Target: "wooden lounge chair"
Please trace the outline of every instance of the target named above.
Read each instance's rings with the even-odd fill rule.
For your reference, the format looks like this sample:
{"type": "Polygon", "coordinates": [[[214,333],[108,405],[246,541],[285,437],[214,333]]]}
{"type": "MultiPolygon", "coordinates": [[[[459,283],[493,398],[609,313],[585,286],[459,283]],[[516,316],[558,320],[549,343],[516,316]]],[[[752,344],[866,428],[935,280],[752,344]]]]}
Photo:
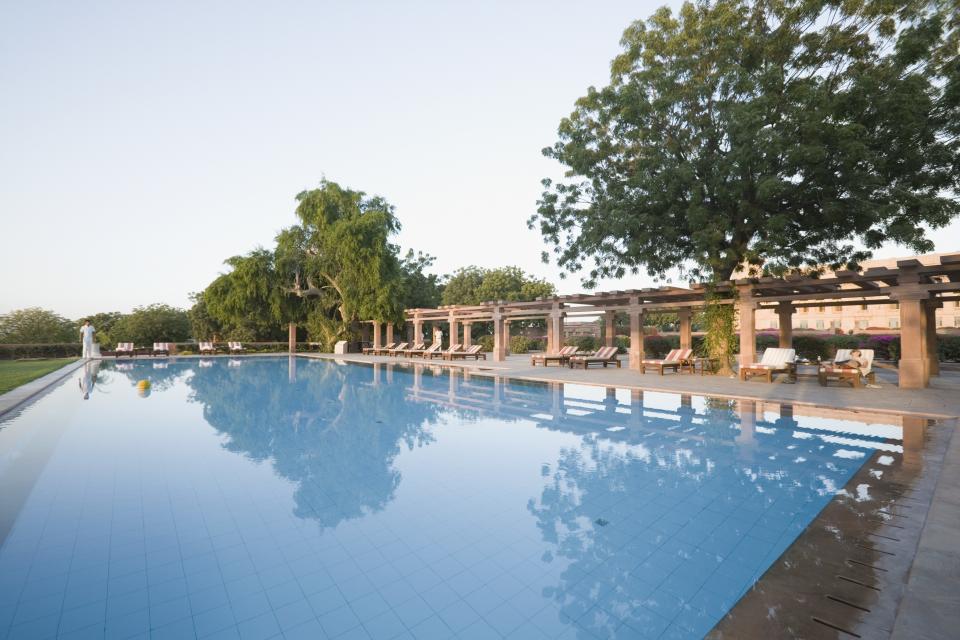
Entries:
{"type": "Polygon", "coordinates": [[[216,352],[212,342],[199,342],[199,352],[201,355],[208,354],[215,354],[216,352]]]}
{"type": "Polygon", "coordinates": [[[235,342],[228,342],[228,349],[231,354],[243,353],[245,350],[241,342],[235,342]]]}
{"type": "Polygon", "coordinates": [[[400,355],[409,347],[409,343],[403,341],[393,348],[380,350],[380,353],[385,353],[390,356],[396,356],[400,355]]]}
{"type": "Polygon", "coordinates": [[[866,361],[866,365],[860,368],[843,367],[842,363],[850,359],[852,349],[837,349],[833,362],[821,364],[818,371],[818,383],[825,387],[831,380],[848,384],[855,388],[859,388],[865,379],[869,384],[876,384],[875,373],[872,368],[874,357],[874,349],[860,349],[862,360],[866,361]]]}
{"type": "Polygon", "coordinates": [[[451,360],[472,358],[476,360],[482,359],[486,360],[486,353],[481,351],[482,345],[476,344],[478,345],[473,345],[462,351],[451,351],[444,354],[442,358],[451,360]]]}
{"type": "Polygon", "coordinates": [[[673,349],[662,359],[645,359],[641,361],[640,372],[645,373],[646,368],[652,368],[657,369],[661,376],[664,374],[664,370],[671,369],[677,373],[681,373],[684,366],[688,367],[693,373],[692,349],[673,349]]]}
{"type": "Polygon", "coordinates": [[[114,352],[115,358],[119,358],[122,354],[132,358],[135,354],[134,346],[132,342],[125,342],[123,343],[117,343],[116,347],[114,352]]]}
{"type": "Polygon", "coordinates": [[[442,345],[440,342],[434,342],[429,348],[413,351],[407,354],[410,357],[416,357],[427,358],[431,357],[431,354],[441,351],[442,345]]]}
{"type": "Polygon", "coordinates": [[[417,343],[404,350],[401,355],[406,357],[410,357],[414,352],[423,352],[426,348],[426,344],[422,342],[421,343],[417,343]]]}
{"type": "Polygon", "coordinates": [[[796,381],[795,350],[783,348],[768,348],[764,352],[760,362],[740,367],[739,378],[744,381],[754,376],[765,376],[768,383],[772,382],[774,373],[786,373],[790,379],[796,381]]]}
{"type": "Polygon", "coordinates": [[[605,368],[609,365],[614,365],[620,369],[621,363],[617,356],[617,347],[602,347],[592,354],[583,356],[570,356],[569,363],[570,368],[575,368],[580,367],[587,369],[591,365],[601,365],[605,368]]]}
{"type": "Polygon", "coordinates": [[[535,367],[538,363],[543,365],[544,367],[549,366],[549,362],[555,362],[560,366],[566,366],[571,356],[575,355],[579,347],[573,346],[565,346],[557,353],[552,354],[542,353],[531,355],[531,366],[535,367]]]}
{"type": "Polygon", "coordinates": [[[168,356],[170,355],[171,343],[157,343],[153,343],[152,355],[155,356],[163,355],[168,356]]]}
{"type": "Polygon", "coordinates": [[[439,350],[433,352],[425,356],[431,360],[435,357],[439,357],[447,360],[447,355],[454,352],[460,351],[462,347],[462,343],[458,343],[450,346],[447,350],[443,351],[439,350]]]}
{"type": "Polygon", "coordinates": [[[379,347],[371,347],[363,350],[363,353],[368,353],[368,349],[370,354],[377,355],[385,355],[392,349],[396,348],[400,343],[393,342],[379,347]]]}

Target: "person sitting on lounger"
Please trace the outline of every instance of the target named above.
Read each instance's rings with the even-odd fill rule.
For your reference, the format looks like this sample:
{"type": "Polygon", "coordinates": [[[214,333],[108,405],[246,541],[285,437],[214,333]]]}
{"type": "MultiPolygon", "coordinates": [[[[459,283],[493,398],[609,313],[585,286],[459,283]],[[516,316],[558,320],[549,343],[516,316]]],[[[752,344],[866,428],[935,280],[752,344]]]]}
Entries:
{"type": "Polygon", "coordinates": [[[862,356],[862,352],[858,349],[851,350],[849,359],[836,363],[839,366],[843,368],[861,370],[865,368],[868,364],[862,356]]]}

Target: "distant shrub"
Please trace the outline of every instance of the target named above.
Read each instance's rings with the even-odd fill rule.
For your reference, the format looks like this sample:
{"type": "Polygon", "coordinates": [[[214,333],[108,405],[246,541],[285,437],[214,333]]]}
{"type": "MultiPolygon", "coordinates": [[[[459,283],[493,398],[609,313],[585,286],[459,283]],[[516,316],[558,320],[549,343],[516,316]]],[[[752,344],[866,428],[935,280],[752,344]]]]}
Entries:
{"type": "Polygon", "coordinates": [[[644,354],[646,358],[662,358],[668,354],[672,349],[679,348],[679,336],[675,335],[667,336],[658,336],[646,336],[644,342],[644,354]]]}
{"type": "Polygon", "coordinates": [[[571,346],[576,346],[579,351],[592,352],[597,350],[600,342],[598,338],[591,336],[574,336],[566,339],[564,344],[571,346]]]}
{"type": "Polygon", "coordinates": [[[52,344],[0,344],[0,360],[6,360],[32,358],[57,358],[78,357],[82,356],[82,345],[78,343],[56,343],[52,344]]]}
{"type": "Polygon", "coordinates": [[[524,336],[517,335],[510,338],[510,352],[517,354],[524,354],[528,353],[531,347],[530,346],[533,341],[524,336]]]}
{"type": "Polygon", "coordinates": [[[487,352],[492,352],[494,348],[494,337],[491,335],[484,335],[479,338],[475,343],[481,345],[482,351],[487,352]]]}
{"type": "Polygon", "coordinates": [[[618,353],[627,353],[629,349],[630,343],[630,338],[627,336],[615,336],[615,344],[618,349],[618,353]]]}

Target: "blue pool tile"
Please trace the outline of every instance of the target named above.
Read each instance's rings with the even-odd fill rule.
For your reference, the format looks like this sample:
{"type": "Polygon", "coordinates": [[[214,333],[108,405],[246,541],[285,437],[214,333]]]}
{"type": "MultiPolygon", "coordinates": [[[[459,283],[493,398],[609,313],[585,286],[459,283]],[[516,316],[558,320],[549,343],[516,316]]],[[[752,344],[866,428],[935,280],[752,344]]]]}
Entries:
{"type": "Polygon", "coordinates": [[[287,604],[274,610],[274,613],[280,626],[284,631],[297,626],[307,621],[316,618],[315,614],[309,604],[304,598],[295,602],[287,604]]]}
{"type": "Polygon", "coordinates": [[[227,605],[231,602],[225,588],[221,585],[217,585],[209,588],[190,593],[189,598],[191,609],[194,614],[198,614],[223,605],[227,605]]]}
{"type": "Polygon", "coordinates": [[[435,586],[426,590],[421,593],[422,597],[435,612],[438,612],[461,598],[459,595],[445,583],[441,582],[435,586]]]}
{"type": "Polygon", "coordinates": [[[500,605],[483,617],[486,621],[502,635],[505,636],[512,632],[527,620],[527,616],[520,612],[512,603],[508,601],[500,605]]]}
{"type": "Polygon", "coordinates": [[[223,606],[200,613],[193,616],[193,623],[198,637],[202,638],[227,628],[235,626],[237,622],[230,605],[223,605],[223,606]]]}
{"type": "Polygon", "coordinates": [[[268,611],[253,618],[237,623],[237,629],[242,640],[266,640],[280,634],[281,630],[276,618],[272,612],[268,611]]]}
{"type": "Polygon", "coordinates": [[[304,595],[299,585],[296,581],[292,580],[286,583],[269,588],[266,591],[267,597],[274,609],[293,602],[304,599],[304,595]]]}
{"type": "Polygon", "coordinates": [[[189,601],[186,597],[164,601],[157,604],[151,604],[149,609],[150,613],[151,628],[156,629],[192,616],[189,601]]]}
{"type": "Polygon", "coordinates": [[[317,619],[311,619],[292,628],[284,630],[282,635],[287,640],[324,640],[329,638],[317,619]]]}
{"type": "Polygon", "coordinates": [[[260,615],[271,610],[271,606],[265,594],[261,592],[235,598],[231,598],[231,607],[238,622],[242,622],[260,615]]]}
{"type": "Polygon", "coordinates": [[[362,623],[363,627],[368,635],[374,640],[390,640],[395,637],[406,631],[403,621],[391,609],[369,618],[363,618],[362,623]]]}
{"type": "Polygon", "coordinates": [[[179,640],[196,637],[192,619],[188,617],[157,628],[152,628],[150,634],[151,640],[179,640]]]}
{"type": "Polygon", "coordinates": [[[61,615],[59,630],[61,634],[82,629],[91,625],[98,623],[102,626],[106,615],[106,601],[104,600],[76,608],[63,611],[61,615]]]}
{"type": "Polygon", "coordinates": [[[326,633],[332,637],[336,637],[360,625],[362,623],[347,605],[341,607],[318,616],[321,625],[326,633]]]}
{"type": "Polygon", "coordinates": [[[133,612],[113,617],[109,617],[106,621],[104,627],[104,637],[108,640],[120,640],[140,635],[149,632],[150,626],[150,621],[149,610],[145,608],[133,612]]]}
{"type": "Polygon", "coordinates": [[[477,621],[459,633],[458,636],[461,640],[488,640],[503,637],[483,619],[477,621]]]}
{"type": "Polygon", "coordinates": [[[349,601],[349,605],[356,615],[362,620],[366,620],[374,617],[386,611],[390,610],[390,606],[379,593],[374,592],[349,601]]]}
{"type": "Polygon", "coordinates": [[[347,605],[347,602],[337,587],[331,586],[319,592],[307,596],[307,600],[316,615],[321,616],[347,605]]]}
{"type": "Polygon", "coordinates": [[[463,600],[458,600],[442,610],[437,614],[447,626],[456,632],[461,631],[480,619],[480,615],[463,600]]]}

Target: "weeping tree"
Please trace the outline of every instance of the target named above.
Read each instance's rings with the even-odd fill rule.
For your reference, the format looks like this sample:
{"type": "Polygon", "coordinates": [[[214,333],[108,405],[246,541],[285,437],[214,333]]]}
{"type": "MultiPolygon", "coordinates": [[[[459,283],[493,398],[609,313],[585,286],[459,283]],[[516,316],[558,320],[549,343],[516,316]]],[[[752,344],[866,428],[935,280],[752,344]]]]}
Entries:
{"type": "Polygon", "coordinates": [[[301,307],[311,336],[329,349],[337,340],[353,338],[353,324],[359,320],[375,320],[383,322],[402,322],[404,285],[398,247],[389,240],[401,228],[392,206],[383,198],[344,188],[324,179],[319,188],[298,193],[296,215],[300,223],[280,232],[277,237],[276,268],[285,292],[312,303],[301,307]]]}
{"type": "Polygon", "coordinates": [[[558,265],[569,273],[580,272],[587,288],[603,277],[622,277],[642,271],[661,281],[672,271],[713,283],[742,274],[821,273],[823,269],[854,269],[884,243],[896,243],[920,253],[934,249],[928,231],[948,224],[960,211],[960,28],[956,0],[700,0],[683,4],[677,15],[663,7],[647,20],[634,23],[622,35],[623,52],[612,61],[610,85],[589,90],[559,127],[559,140],[543,152],[568,169],[562,181],[543,180],[544,191],[530,225],[539,227],[558,265]]]}
{"type": "Polygon", "coordinates": [[[353,338],[357,320],[402,321],[407,287],[398,247],[389,240],[400,228],[392,206],[383,199],[341,187],[324,179],[319,188],[298,193],[296,213],[299,222],[277,234],[275,250],[259,248],[245,255],[232,257],[225,262],[231,269],[217,278],[202,292],[195,295],[191,318],[196,332],[217,333],[229,338],[281,340],[285,336],[287,323],[306,325],[311,339],[330,349],[337,340],[353,338]]]}

